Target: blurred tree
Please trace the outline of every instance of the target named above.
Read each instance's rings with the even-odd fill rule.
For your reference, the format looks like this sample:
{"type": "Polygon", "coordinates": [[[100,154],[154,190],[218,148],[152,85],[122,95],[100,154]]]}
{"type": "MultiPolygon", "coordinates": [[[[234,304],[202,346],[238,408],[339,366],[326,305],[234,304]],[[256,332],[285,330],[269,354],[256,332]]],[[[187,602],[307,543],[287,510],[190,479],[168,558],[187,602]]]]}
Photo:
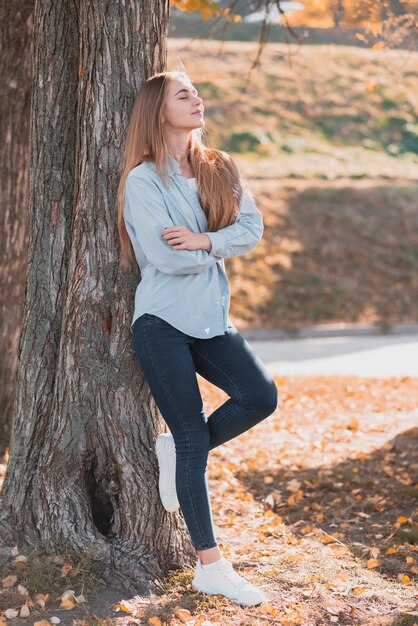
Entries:
{"type": "Polygon", "coordinates": [[[330,8],[335,26],[339,27],[344,18],[344,4],[343,0],[331,0],[330,4],[330,8]]]}
{"type": "MultiPolygon", "coordinates": [[[[388,45],[398,45],[403,39],[412,39],[416,43],[418,39],[418,23],[417,18],[418,0],[306,0],[302,3],[305,7],[300,11],[289,11],[285,1],[278,0],[170,0],[170,5],[186,12],[200,11],[203,20],[214,20],[208,33],[212,33],[216,24],[224,21],[224,32],[226,32],[228,23],[241,21],[242,17],[253,11],[264,11],[265,17],[261,25],[257,62],[267,40],[270,27],[267,17],[272,7],[277,8],[281,17],[281,23],[295,42],[302,42],[305,34],[296,32],[294,27],[298,26],[302,27],[329,28],[333,26],[346,27],[357,27],[365,29],[373,35],[379,33],[380,38],[388,45]],[[394,31],[398,31],[394,37],[394,31]]],[[[361,39],[367,44],[367,37],[361,39]]]]}

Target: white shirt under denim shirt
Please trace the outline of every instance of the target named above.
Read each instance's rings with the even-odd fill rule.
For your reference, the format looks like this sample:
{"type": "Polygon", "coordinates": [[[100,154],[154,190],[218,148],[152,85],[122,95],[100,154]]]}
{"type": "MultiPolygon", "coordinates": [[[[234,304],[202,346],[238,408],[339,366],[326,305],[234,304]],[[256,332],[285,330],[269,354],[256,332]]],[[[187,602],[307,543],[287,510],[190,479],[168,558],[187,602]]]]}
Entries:
{"type": "Polygon", "coordinates": [[[235,327],[229,319],[230,287],[226,273],[224,259],[243,255],[253,250],[262,237],[264,229],[263,218],[255,203],[247,192],[241,193],[240,212],[236,222],[215,232],[207,232],[208,223],[193,185],[193,179],[187,179],[182,173],[179,162],[169,154],[169,184],[166,188],[157,172],[155,162],[144,161],[129,172],[125,188],[124,220],[141,274],[141,280],[137,287],[131,329],[136,319],[145,313],[154,314],[184,333],[197,338],[209,338],[229,332],[229,327],[235,327]],[[164,227],[183,225],[192,232],[208,234],[212,245],[211,250],[176,250],[162,237],[164,227]]]}

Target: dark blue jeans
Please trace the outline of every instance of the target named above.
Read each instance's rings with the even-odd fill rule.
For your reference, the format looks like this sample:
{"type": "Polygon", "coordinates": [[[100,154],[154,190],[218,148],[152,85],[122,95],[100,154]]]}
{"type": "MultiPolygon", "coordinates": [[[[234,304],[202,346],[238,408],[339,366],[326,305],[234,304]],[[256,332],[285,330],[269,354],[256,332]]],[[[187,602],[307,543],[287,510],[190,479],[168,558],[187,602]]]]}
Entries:
{"type": "Polygon", "coordinates": [[[132,328],[135,351],[154,400],[173,436],[176,450],[176,487],[179,504],[196,550],[204,550],[218,545],[215,538],[207,476],[207,458],[210,450],[243,433],[274,412],[278,402],[278,393],[276,384],[251,346],[235,328],[229,327],[229,334],[202,339],[189,336],[153,314],[145,313],[136,320],[132,328]],[[226,392],[230,397],[208,417],[205,412],[198,384],[196,372],[209,381],[226,392]]]}

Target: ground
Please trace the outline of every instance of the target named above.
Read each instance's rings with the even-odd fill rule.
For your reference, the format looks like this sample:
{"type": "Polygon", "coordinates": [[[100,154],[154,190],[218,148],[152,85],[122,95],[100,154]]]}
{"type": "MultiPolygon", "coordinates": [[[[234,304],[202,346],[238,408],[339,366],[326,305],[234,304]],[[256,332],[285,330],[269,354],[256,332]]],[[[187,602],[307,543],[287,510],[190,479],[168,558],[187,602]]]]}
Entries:
{"type": "MultiPolygon", "coordinates": [[[[241,608],[221,596],[209,597],[191,590],[192,570],[171,571],[165,580],[166,594],[160,596],[124,598],[108,589],[84,594],[88,602],[68,610],[61,609],[51,593],[46,610],[25,620],[16,618],[10,622],[12,626],[58,616],[64,624],[72,625],[75,617],[87,624],[103,623],[121,624],[164,624],[258,626],[262,624],[321,626],[332,624],[379,626],[412,626],[418,619],[418,379],[410,377],[378,379],[349,376],[275,377],[279,392],[279,406],[275,413],[246,433],[212,451],[209,457],[209,482],[217,537],[222,553],[231,560],[238,571],[263,588],[269,602],[258,607],[241,608]]],[[[199,382],[208,415],[227,397],[224,393],[200,377],[199,382]]],[[[81,593],[78,578],[67,579],[66,587],[81,593]]],[[[15,573],[2,568],[2,578],[15,573]]],[[[38,592],[47,593],[52,589],[38,587],[38,592]]],[[[14,607],[24,603],[15,596],[14,607]]],[[[13,587],[26,581],[20,577],[13,587]]]]}

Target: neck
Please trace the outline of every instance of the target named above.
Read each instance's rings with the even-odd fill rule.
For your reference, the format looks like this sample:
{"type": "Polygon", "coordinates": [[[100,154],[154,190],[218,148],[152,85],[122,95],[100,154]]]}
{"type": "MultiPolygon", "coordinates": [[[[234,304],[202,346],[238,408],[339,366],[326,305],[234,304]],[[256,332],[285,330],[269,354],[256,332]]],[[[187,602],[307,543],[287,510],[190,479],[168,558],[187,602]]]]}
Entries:
{"type": "Polygon", "coordinates": [[[189,133],[185,134],[187,135],[181,134],[175,137],[171,137],[169,140],[169,151],[172,156],[178,161],[181,166],[187,166],[190,162],[188,157],[189,147],[188,143],[189,139],[189,133]]]}

